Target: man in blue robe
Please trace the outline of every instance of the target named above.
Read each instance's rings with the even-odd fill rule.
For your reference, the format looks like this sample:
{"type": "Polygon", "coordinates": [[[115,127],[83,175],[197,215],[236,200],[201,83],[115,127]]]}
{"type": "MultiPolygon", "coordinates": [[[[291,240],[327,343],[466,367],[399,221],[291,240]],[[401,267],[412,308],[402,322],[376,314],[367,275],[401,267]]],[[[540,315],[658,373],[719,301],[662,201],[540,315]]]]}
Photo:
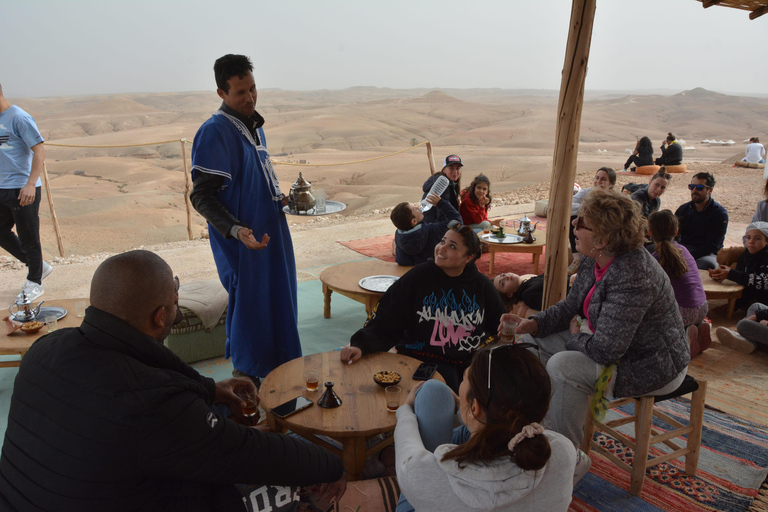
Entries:
{"type": "Polygon", "coordinates": [[[265,119],[255,111],[257,97],[252,64],[247,56],[229,54],[218,59],[214,66],[218,95],[224,100],[219,110],[202,125],[195,136],[192,152],[192,177],[194,186],[190,198],[194,207],[209,223],[209,239],[221,282],[229,294],[226,325],[227,339],[225,356],[232,359],[235,375],[247,374],[257,382],[282,363],[301,356],[297,322],[297,289],[296,270],[292,242],[283,208],[288,198],[282,193],[268,153],[262,127],[265,119]],[[253,235],[262,235],[260,241],[253,235]]]}

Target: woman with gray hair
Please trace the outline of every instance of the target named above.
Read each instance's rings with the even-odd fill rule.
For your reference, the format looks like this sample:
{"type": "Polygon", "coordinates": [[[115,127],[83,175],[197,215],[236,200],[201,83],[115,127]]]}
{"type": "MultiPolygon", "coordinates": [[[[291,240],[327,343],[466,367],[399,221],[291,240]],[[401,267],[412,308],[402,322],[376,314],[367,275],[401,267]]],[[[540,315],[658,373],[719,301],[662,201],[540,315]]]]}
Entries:
{"type": "MultiPolygon", "coordinates": [[[[617,193],[596,190],[586,198],[574,223],[577,249],[583,255],[577,277],[566,299],[526,320],[509,313],[502,319],[518,321],[517,334],[529,334],[522,340],[537,343],[542,361],[553,381],[553,396],[548,416],[553,430],[569,438],[577,449],[583,437],[583,427],[591,396],[593,410],[604,409],[605,399],[667,394],[678,388],[685,376],[690,355],[681,317],[669,279],[658,263],[643,246],[647,225],[636,202],[617,193]]],[[[582,478],[592,461],[580,450],[573,479],[582,478]]]]}

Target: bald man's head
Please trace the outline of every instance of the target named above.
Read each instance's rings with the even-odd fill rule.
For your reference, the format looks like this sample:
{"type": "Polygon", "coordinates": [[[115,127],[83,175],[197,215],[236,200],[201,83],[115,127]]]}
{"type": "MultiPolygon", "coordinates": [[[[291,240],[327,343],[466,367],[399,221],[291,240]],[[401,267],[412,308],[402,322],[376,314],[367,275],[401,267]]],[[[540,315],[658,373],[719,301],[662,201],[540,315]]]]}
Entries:
{"type": "MultiPolygon", "coordinates": [[[[134,250],[108,258],[96,270],[91,283],[90,300],[92,306],[120,318],[142,332],[162,341],[168,333],[159,334],[155,332],[158,328],[156,316],[160,307],[166,310],[160,312],[160,316],[167,319],[168,331],[176,317],[175,303],[177,299],[172,270],[164,260],[150,251],[134,250]]],[[[166,330],[164,322],[160,330],[166,330]]]]}

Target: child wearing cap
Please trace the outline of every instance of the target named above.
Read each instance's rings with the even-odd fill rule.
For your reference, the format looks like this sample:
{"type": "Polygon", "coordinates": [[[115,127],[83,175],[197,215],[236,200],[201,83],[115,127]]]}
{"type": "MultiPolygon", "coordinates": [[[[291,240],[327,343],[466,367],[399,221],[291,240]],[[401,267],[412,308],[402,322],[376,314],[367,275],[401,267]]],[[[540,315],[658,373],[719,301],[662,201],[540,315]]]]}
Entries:
{"type": "MultiPolygon", "coordinates": [[[[423,194],[422,199],[426,198],[432,186],[439,176],[446,176],[449,181],[449,185],[441,195],[441,199],[449,203],[458,213],[459,209],[459,198],[461,171],[463,165],[460,157],[454,154],[446,157],[444,161],[444,165],[441,171],[429,177],[423,185],[423,194]]],[[[433,208],[425,213],[425,222],[433,222],[437,220],[445,220],[441,210],[433,208]]]]}

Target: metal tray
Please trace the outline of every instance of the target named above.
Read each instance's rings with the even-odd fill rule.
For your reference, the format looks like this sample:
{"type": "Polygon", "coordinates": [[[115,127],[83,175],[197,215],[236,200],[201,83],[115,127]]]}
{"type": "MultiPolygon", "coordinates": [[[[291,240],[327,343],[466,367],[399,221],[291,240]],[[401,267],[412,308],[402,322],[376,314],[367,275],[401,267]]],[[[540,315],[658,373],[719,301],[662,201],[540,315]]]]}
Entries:
{"type": "Polygon", "coordinates": [[[495,234],[491,233],[480,235],[480,239],[485,242],[491,243],[508,244],[522,243],[524,237],[517,235],[511,235],[507,234],[503,239],[498,238],[495,234]]]}
{"type": "Polygon", "coordinates": [[[364,289],[375,292],[382,293],[386,292],[393,283],[399,279],[399,277],[390,275],[375,275],[362,278],[359,282],[359,286],[364,289]]]}
{"type": "Polygon", "coordinates": [[[20,318],[17,318],[15,314],[10,315],[11,320],[20,322],[39,321],[44,321],[46,316],[56,315],[58,321],[62,318],[67,315],[67,310],[61,307],[47,306],[42,306],[40,310],[36,317],[26,321],[20,318]]]}
{"type": "Polygon", "coordinates": [[[314,208],[309,210],[308,212],[297,212],[291,211],[290,207],[286,205],[283,208],[284,213],[292,215],[311,216],[318,216],[331,214],[336,213],[342,211],[347,207],[344,203],[336,201],[326,201],[326,208],[325,212],[321,213],[316,213],[314,208]]]}

